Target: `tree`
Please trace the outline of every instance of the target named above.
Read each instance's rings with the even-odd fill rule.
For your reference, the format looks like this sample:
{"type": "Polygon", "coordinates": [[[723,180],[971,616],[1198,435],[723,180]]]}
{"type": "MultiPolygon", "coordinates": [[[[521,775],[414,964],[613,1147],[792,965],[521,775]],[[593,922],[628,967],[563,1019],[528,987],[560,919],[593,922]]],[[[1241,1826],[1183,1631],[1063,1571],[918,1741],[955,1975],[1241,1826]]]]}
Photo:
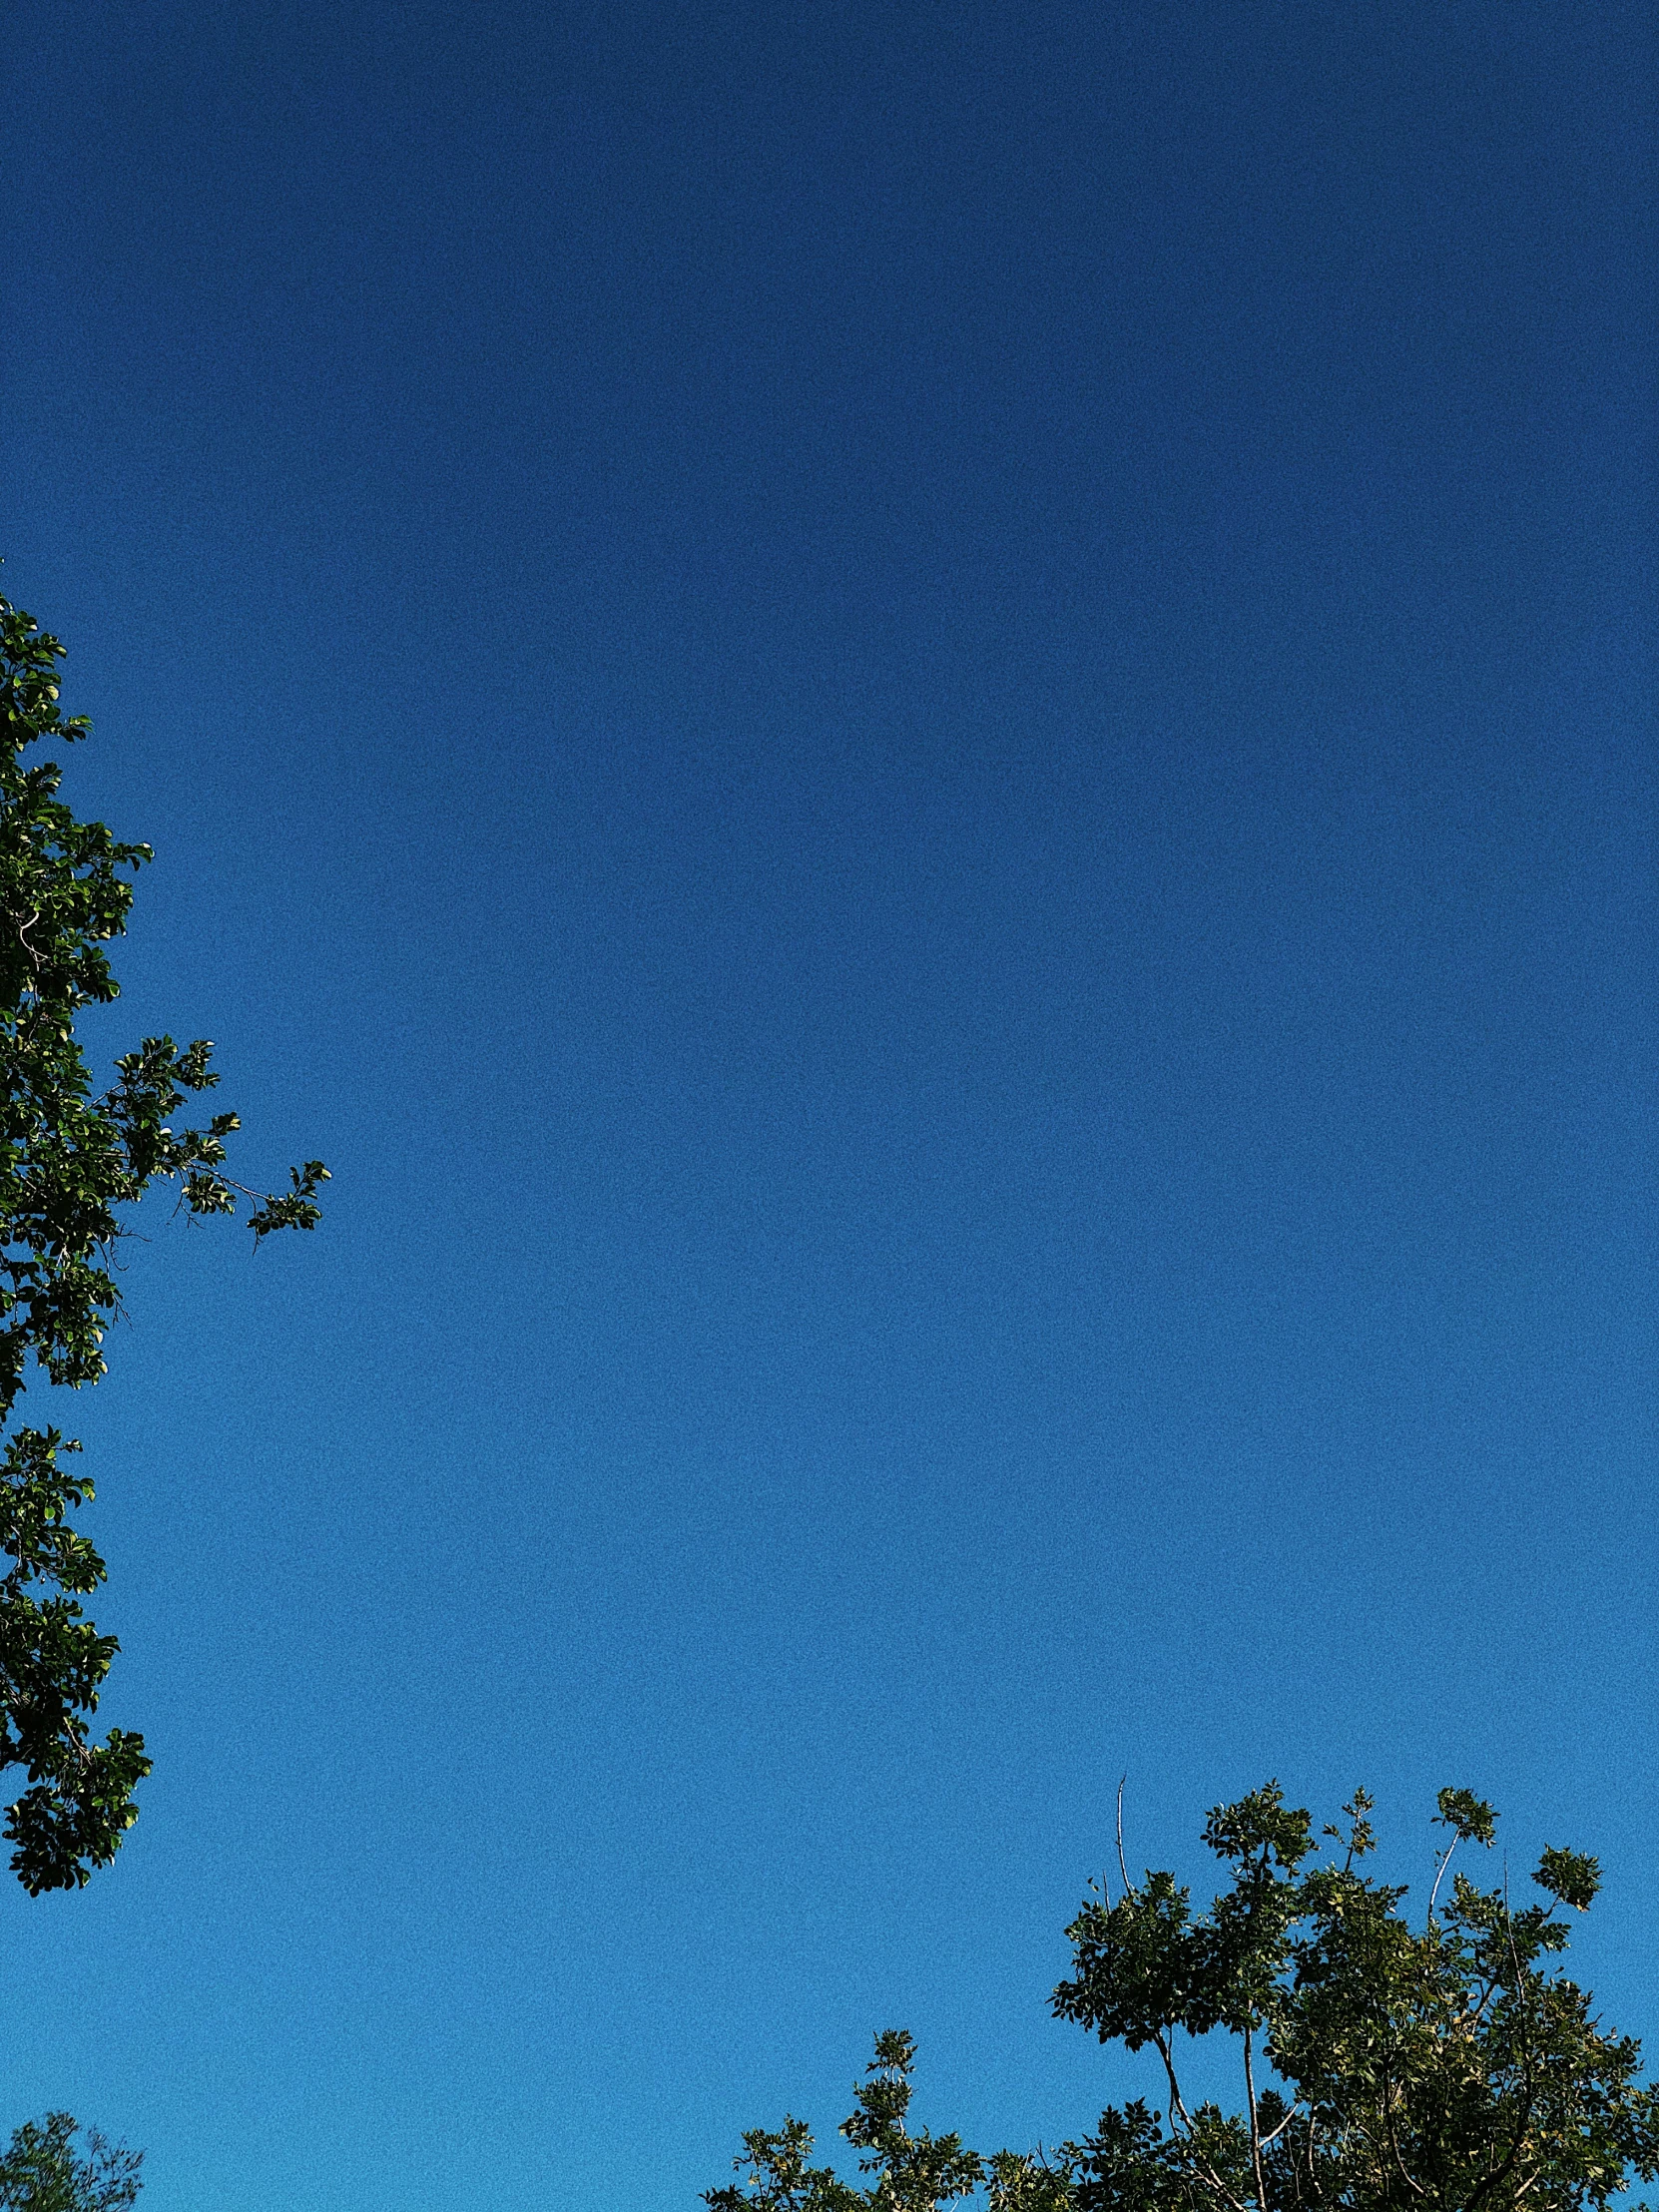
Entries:
{"type": "Polygon", "coordinates": [[[77,2121],[67,2113],[53,2112],[42,2123],[28,2122],[14,2133],[9,2149],[0,2158],[0,2212],[129,2212],[140,2191],[143,2153],[109,2145],[95,2129],[86,2130],[87,2155],[76,2154],[77,2121]]]}
{"type": "Polygon", "coordinates": [[[1588,1911],[1600,1885],[1594,1859],[1546,1848],[1531,1879],[1544,1899],[1512,1908],[1506,1882],[1484,1891],[1458,1873],[1442,1906],[1440,1892],[1457,1843],[1492,1845],[1494,1812],[1465,1789],[1439,1793],[1437,1821],[1449,1832],[1421,1924],[1401,1913],[1406,1889],[1382,1883],[1362,1868],[1375,1843],[1365,1791],[1344,1808],[1345,1826],[1320,1830],[1272,1784],[1210,1814],[1204,1838],[1232,1879],[1203,1916],[1170,1872],[1130,1882],[1119,1842],[1120,1896],[1096,1889],[1069,1928],[1074,1971],[1053,1993],[1053,2012],[1157,2062],[1157,2096],[1105,2111],[1094,2134],[1048,2153],[975,2156],[955,2138],[910,2137],[905,2127],[912,2050],[908,2036],[885,2034],[843,2134],[866,2155],[867,2190],[810,2164],[814,2139],[803,2121],[747,2135],[737,2183],[705,2195],[712,2212],[930,2212],[983,2186],[993,2212],[1598,2212],[1637,2178],[1659,2175],[1659,2087],[1639,2082],[1639,2044],[1601,2027],[1588,1996],[1553,1963],[1568,1941],[1562,1914],[1588,1911]],[[1181,2080],[1193,2038],[1232,2037],[1240,2065],[1241,2109],[1190,2100],[1181,2080]]]}
{"type": "MultiPolygon", "coordinates": [[[[31,1381],[72,1387],[96,1382],[106,1370],[101,1343],[121,1304],[110,1264],[133,1207],[156,1181],[172,1182],[188,1215],[234,1214],[245,1197],[256,1242],[280,1229],[312,1229],[325,1168],[316,1160],[290,1172],[287,1191],[266,1195],[233,1181],[223,1168],[238,1116],[219,1112],[201,1129],[173,1127],[171,1117],[188,1096],[214,1088],[210,1043],[151,1036],[115,1062],[115,1084],[96,1091],[74,1029],[78,1015],[119,995],[104,946],[124,932],[137,869],[152,856],[148,845],[117,842],[103,824],[80,822],[60,800],[58,763],[24,758],[40,742],[74,743],[89,735],[86,718],[64,719],[59,706],[60,642],[0,598],[0,1431],[31,1381]]],[[[106,1565],[71,1520],[94,1490],[64,1463],[80,1447],[53,1427],[17,1426],[0,1451],[0,1549],[11,1565],[0,1581],[0,1770],[21,1766],[27,1784],[5,1817],[13,1869],[29,1894],[79,1886],[112,1857],[136,1817],[133,1790],[149,1769],[141,1735],[117,1729],[95,1746],[87,1731],[118,1644],[84,1617],[80,1601],[103,1584],[106,1565]]]]}

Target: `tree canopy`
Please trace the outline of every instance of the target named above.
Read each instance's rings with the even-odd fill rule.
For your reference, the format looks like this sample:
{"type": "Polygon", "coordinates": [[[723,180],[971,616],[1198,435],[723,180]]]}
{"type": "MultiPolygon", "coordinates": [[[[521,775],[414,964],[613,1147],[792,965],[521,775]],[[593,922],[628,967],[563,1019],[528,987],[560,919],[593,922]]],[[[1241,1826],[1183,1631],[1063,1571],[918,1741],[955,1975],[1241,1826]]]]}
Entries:
{"type": "Polygon", "coordinates": [[[1441,1898],[1457,1844],[1491,1845],[1496,1815],[1466,1789],[1440,1791],[1437,1818],[1448,1836],[1421,1921],[1401,1910],[1407,1893],[1364,1869],[1375,1845],[1370,1797],[1357,1791],[1340,1825],[1320,1829],[1272,1783],[1211,1813],[1203,1836],[1232,1879],[1204,1914],[1168,1871],[1131,1882],[1119,1848],[1120,1894],[1096,1888],[1069,1928],[1074,1969],[1052,1994],[1054,2013],[1155,2062],[1156,2095],[1105,2110],[1094,2133],[1049,2152],[980,2154],[907,2125],[913,2045],[903,2032],[883,2033],[842,2134],[860,2153],[861,2188],[811,2162],[815,2143],[804,2121],[746,2134],[734,2184],[705,2193],[712,2212],[928,2212],[984,2189],[992,2212],[1598,2212],[1632,2183],[1659,2174],[1659,2087],[1639,2080],[1639,2043],[1602,2027],[1585,1992],[1554,1963],[1568,1942],[1565,1915],[1588,1911],[1600,1886],[1597,1862],[1570,1850],[1546,1848],[1531,1879],[1541,1896],[1512,1905],[1506,1882],[1485,1890],[1458,1872],[1441,1898]],[[1239,2108],[1190,2099],[1183,2079],[1196,2038],[1231,2037],[1239,2067],[1239,2108]]]}
{"type": "Polygon", "coordinates": [[[52,2112],[41,2122],[29,2121],[15,2131],[8,2149],[0,2157],[0,2212],[129,2212],[140,2192],[143,2153],[111,2145],[94,2129],[87,2129],[85,2154],[76,2148],[77,2121],[68,2113],[52,2112]]]}
{"type": "MultiPolygon", "coordinates": [[[[80,742],[90,725],[60,713],[60,641],[0,598],[0,1429],[32,1381],[78,1388],[104,1375],[103,1342],[121,1301],[110,1263],[132,1208],[156,1182],[172,1183],[189,1215],[234,1214],[246,1199],[255,1242],[280,1229],[312,1229],[325,1170],[320,1160],[290,1170],[287,1190],[265,1194],[233,1181],[224,1168],[238,1116],[220,1111],[201,1128],[175,1127],[171,1118],[188,1097],[216,1087],[211,1043],[152,1036],[116,1060],[114,1084],[96,1089],[75,1030],[78,1015],[119,995],[105,947],[125,931],[136,871],[153,855],[146,844],[118,842],[104,824],[79,821],[58,796],[62,771],[54,759],[29,758],[32,747],[80,742]]],[[[141,1735],[116,1728],[95,1744],[87,1727],[118,1645],[84,1616],[81,1602],[105,1581],[105,1564],[71,1518],[93,1495],[92,1483],[65,1463],[80,1447],[53,1426],[15,1426],[0,1451],[0,1550],[11,1564],[0,1580],[0,1770],[21,1767],[26,1785],[5,1816],[14,1872],[30,1894],[78,1886],[111,1858],[136,1817],[133,1790],[149,1768],[141,1735]]]]}

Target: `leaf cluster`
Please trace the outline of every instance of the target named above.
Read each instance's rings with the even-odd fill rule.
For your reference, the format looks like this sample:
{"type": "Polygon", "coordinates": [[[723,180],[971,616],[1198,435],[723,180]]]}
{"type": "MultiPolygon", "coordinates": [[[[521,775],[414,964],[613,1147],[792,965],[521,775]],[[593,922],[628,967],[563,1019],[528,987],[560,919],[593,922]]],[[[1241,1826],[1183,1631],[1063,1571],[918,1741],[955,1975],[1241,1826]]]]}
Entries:
{"type": "Polygon", "coordinates": [[[986,2161],[964,2147],[958,2134],[911,2133],[908,2122],[914,2043],[906,2031],[890,2030],[876,2035],[873,2059],[854,2091],[854,2112],[841,2124],[840,2133],[861,2153],[858,2170],[872,2178],[864,2189],[841,2180],[830,2166],[812,2167],[813,2137],[807,2123],[788,2116],[780,2131],[753,2130],[744,2135],[745,2153],[735,2164],[739,2182],[704,2194],[711,2212],[931,2212],[988,2184],[994,2212],[1050,2212],[1049,2200],[1018,2192],[1018,2173],[1028,2162],[1003,2152],[986,2161]]]}
{"type": "MultiPolygon", "coordinates": [[[[96,1088],[76,1034],[78,1016],[119,996],[105,947],[123,932],[148,845],[118,842],[103,824],[79,821],[61,800],[59,764],[30,757],[42,742],[76,743],[89,733],[86,718],[64,718],[59,704],[62,643],[0,598],[0,1425],[10,1418],[32,1375],[68,1387],[97,1382],[105,1371],[102,1344],[121,1303],[112,1263],[130,1211],[157,1182],[172,1184],[187,1215],[231,1215],[248,1199],[255,1244],[278,1229],[312,1229],[326,1169],[316,1160],[290,1171],[287,1191],[267,1194],[236,1182],[225,1169],[237,1114],[216,1112],[201,1126],[175,1126],[179,1107],[218,1086],[210,1041],[149,1037],[116,1061],[114,1084],[96,1088]]],[[[0,1768],[22,1766],[27,1786],[5,1818],[14,1871],[30,1893],[78,1886],[111,1857],[136,1816],[132,1790],[149,1768],[140,1736],[118,1730],[94,1746],[87,1727],[118,1645],[83,1617],[80,1601],[104,1581],[104,1563],[68,1519],[94,1493],[62,1460],[77,1448],[52,1428],[18,1428],[0,1453],[0,1551],[11,1563],[0,1579],[0,1768]]]]}
{"type": "Polygon", "coordinates": [[[140,2192],[143,2153],[111,2145],[94,2129],[86,2130],[86,2154],[76,2149],[77,2121],[67,2113],[53,2112],[42,2122],[28,2122],[16,2131],[6,2152],[0,2155],[0,2212],[129,2212],[140,2192]]]}

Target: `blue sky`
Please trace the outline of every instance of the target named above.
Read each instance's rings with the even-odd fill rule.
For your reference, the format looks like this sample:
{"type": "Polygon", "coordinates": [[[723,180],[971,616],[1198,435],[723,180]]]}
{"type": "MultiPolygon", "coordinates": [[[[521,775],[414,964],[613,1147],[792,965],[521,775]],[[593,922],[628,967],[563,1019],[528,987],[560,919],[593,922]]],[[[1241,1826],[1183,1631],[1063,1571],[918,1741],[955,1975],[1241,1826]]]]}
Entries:
{"type": "Polygon", "coordinates": [[[1132,2077],[1045,2008],[1126,1772],[1132,1856],[1193,1874],[1203,1809],[1272,1775],[1323,1811],[1368,1781],[1402,1878],[1427,1868],[1432,1790],[1467,1782],[1503,1807],[1518,1874],[1546,1840],[1599,1851],[1610,1879],[1580,1960],[1619,2025],[1654,2030],[1655,1794],[1652,19],[1634,5],[693,5],[16,4],[4,127],[13,248],[3,361],[5,590],[69,642],[67,705],[96,719],[71,796],[155,848],[99,1051],[153,1029],[214,1037],[256,1177],[314,1151],[335,1170],[323,1232],[251,1256],[238,1235],[142,1221],[107,1384],[55,1416],[87,1438],[121,1657],[105,1717],[146,1730],[158,1765],[122,1861],[76,1899],[1,1898],[0,2125],[61,2104],[150,2149],[147,2212],[668,2212],[724,2178],[741,2128],[803,2112],[830,2136],[877,2026],[920,2038],[919,2115],[985,2146],[1076,2132],[1132,2077]]]}

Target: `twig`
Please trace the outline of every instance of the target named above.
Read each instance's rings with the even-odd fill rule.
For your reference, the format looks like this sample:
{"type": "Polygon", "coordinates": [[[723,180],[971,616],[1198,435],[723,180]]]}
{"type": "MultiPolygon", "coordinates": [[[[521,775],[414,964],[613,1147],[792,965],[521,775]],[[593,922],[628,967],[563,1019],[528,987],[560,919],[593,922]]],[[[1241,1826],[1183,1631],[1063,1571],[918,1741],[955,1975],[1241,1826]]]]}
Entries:
{"type": "Polygon", "coordinates": [[[1244,2062],[1249,2110],[1252,2160],[1258,2200],[1262,2212],[1268,2212],[1261,2152],[1261,2142],[1252,2055],[1253,2032],[1247,2018],[1243,2039],[1244,2062]]]}
{"type": "Polygon", "coordinates": [[[1116,1815],[1116,1842],[1118,1863],[1126,1894],[1131,1887],[1127,1873],[1123,1843],[1123,1799],[1127,1776],[1120,1778],[1117,1794],[1116,1815]]]}

